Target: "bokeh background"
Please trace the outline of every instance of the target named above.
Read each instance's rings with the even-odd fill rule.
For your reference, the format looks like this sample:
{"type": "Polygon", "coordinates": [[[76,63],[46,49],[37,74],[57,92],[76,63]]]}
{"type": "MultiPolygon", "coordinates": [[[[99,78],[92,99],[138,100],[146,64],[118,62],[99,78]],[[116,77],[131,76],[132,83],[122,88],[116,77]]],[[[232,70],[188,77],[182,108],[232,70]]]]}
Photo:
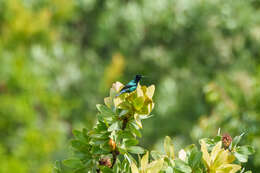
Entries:
{"type": "Polygon", "coordinates": [[[141,145],[151,149],[160,149],[162,139],[167,135],[172,136],[177,149],[191,143],[196,143],[199,138],[217,135],[218,128],[234,136],[244,132],[246,133],[242,143],[252,144],[256,149],[256,154],[250,160],[246,167],[254,172],[260,172],[260,15],[260,1],[254,0],[110,0],[0,0],[0,173],[45,173],[52,172],[54,161],[66,158],[69,154],[69,141],[72,137],[71,129],[92,128],[96,118],[96,103],[103,103],[103,98],[108,95],[111,84],[116,81],[127,82],[138,73],[149,76],[140,82],[145,85],[156,84],[154,117],[144,122],[143,137],[141,145]]]}

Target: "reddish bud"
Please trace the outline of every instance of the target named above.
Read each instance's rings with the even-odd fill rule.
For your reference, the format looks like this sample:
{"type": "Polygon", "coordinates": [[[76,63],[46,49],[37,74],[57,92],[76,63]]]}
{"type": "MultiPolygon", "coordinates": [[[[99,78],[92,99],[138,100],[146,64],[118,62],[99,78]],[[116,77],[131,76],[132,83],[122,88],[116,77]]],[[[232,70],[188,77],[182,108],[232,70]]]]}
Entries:
{"type": "Polygon", "coordinates": [[[106,166],[110,168],[112,167],[111,159],[107,157],[103,158],[102,157],[99,161],[99,164],[102,165],[106,166]]]}
{"type": "Polygon", "coordinates": [[[222,138],[222,143],[225,149],[227,149],[230,145],[232,141],[232,137],[228,134],[227,133],[223,135],[222,138]]]}

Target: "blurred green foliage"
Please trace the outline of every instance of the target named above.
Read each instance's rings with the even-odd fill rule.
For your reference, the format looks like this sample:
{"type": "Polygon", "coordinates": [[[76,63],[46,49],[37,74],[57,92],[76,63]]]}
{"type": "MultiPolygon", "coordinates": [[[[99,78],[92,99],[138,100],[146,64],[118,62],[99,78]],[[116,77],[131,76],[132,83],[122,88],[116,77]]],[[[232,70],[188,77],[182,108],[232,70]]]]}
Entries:
{"type": "Polygon", "coordinates": [[[153,113],[157,116],[144,122],[144,127],[142,145],[149,147],[162,148],[162,138],[167,135],[172,136],[177,148],[182,144],[196,142],[198,138],[215,135],[219,127],[224,131],[233,135],[245,132],[245,143],[252,143],[256,149],[256,153],[247,166],[254,172],[260,172],[259,148],[260,144],[260,93],[259,89],[260,81],[260,13],[259,9],[260,3],[256,0],[214,0],[210,1],[174,0],[115,0],[111,1],[103,0],[0,0],[0,158],[0,172],[51,172],[54,160],[62,159],[67,156],[68,139],[71,135],[71,129],[80,129],[85,126],[91,128],[96,119],[95,105],[102,102],[112,82],[116,80],[127,82],[137,73],[150,76],[141,83],[156,84],[155,105],[153,113]]]}

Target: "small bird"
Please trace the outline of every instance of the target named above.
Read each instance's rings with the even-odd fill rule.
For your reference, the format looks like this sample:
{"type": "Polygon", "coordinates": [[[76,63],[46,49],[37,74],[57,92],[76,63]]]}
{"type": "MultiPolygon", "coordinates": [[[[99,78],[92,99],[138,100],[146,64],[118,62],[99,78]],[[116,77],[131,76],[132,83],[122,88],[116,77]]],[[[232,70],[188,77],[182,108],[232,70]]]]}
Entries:
{"type": "Polygon", "coordinates": [[[141,75],[137,75],[136,74],[135,79],[131,80],[129,83],[124,86],[116,96],[116,97],[119,96],[124,93],[129,93],[135,91],[137,87],[138,83],[143,76],[141,75]]]}

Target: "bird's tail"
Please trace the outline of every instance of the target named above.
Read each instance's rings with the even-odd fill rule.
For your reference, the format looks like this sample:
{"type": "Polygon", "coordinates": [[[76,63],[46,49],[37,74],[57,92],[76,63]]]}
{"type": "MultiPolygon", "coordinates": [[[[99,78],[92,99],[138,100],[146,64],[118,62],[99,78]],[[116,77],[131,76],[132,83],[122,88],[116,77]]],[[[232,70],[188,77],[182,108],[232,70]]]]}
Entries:
{"type": "Polygon", "coordinates": [[[117,93],[115,97],[117,97],[126,92],[127,91],[124,90],[120,91],[118,94],[117,93]]]}

